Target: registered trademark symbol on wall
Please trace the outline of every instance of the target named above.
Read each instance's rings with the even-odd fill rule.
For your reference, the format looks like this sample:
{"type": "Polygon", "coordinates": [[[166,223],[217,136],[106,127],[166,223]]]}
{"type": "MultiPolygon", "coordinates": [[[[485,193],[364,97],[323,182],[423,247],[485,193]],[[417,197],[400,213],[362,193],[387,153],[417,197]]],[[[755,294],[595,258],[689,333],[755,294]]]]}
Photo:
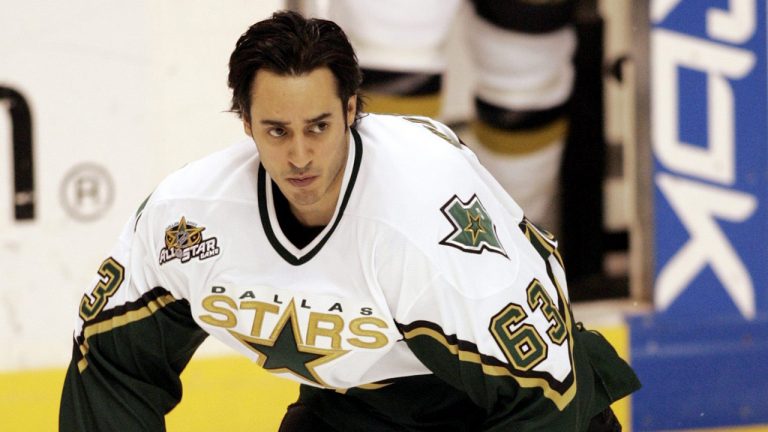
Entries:
{"type": "Polygon", "coordinates": [[[99,165],[92,163],[82,163],[72,167],[65,175],[60,186],[60,203],[68,215],[77,220],[86,222],[95,220],[103,216],[111,206],[114,200],[114,182],[106,169],[99,165]]]}

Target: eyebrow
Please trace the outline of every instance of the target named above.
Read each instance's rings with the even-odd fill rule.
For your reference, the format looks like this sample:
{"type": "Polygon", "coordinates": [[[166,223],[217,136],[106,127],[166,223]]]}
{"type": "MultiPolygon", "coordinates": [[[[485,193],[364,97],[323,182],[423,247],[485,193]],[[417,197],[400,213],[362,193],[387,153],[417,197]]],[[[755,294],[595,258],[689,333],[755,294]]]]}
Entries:
{"type": "MultiPolygon", "coordinates": [[[[290,122],[286,122],[278,120],[265,119],[260,121],[261,124],[273,126],[281,126],[290,125],[290,122]]],[[[331,113],[327,112],[319,115],[311,119],[305,120],[305,124],[309,124],[316,123],[325,119],[331,116],[331,113]]]]}

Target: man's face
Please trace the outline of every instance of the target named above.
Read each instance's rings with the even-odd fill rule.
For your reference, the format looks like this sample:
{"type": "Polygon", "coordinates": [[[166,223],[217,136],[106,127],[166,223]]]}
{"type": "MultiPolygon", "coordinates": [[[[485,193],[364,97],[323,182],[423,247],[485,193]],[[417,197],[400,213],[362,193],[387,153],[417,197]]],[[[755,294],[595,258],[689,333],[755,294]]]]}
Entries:
{"type": "Polygon", "coordinates": [[[250,118],[244,121],[245,131],[256,143],[262,164],[288,200],[294,213],[303,222],[307,223],[307,216],[317,224],[328,223],[314,219],[319,213],[331,217],[338,198],[348,151],[348,130],[345,124],[351,124],[355,117],[356,97],[351,97],[344,112],[337,92],[335,77],[328,68],[322,67],[304,75],[297,76],[279,75],[267,70],[259,70],[255,76],[252,88],[250,118]]]}

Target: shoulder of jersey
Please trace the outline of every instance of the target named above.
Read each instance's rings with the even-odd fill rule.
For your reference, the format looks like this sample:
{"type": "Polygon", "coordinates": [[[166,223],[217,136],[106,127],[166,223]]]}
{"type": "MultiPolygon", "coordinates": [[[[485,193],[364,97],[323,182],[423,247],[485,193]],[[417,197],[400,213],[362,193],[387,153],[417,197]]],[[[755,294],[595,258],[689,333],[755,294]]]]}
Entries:
{"type": "Polygon", "coordinates": [[[456,138],[455,134],[443,124],[423,117],[409,118],[370,115],[362,120],[359,129],[363,143],[363,164],[361,169],[364,190],[360,194],[360,205],[353,210],[367,219],[383,223],[404,248],[416,248],[436,270],[443,273],[450,284],[458,288],[467,296],[481,296],[502,289],[517,273],[518,263],[517,252],[511,239],[519,221],[516,213],[511,212],[507,196],[480,165],[475,155],[456,138]],[[479,284],[484,292],[473,292],[472,287],[479,284]]]}
{"type": "Polygon", "coordinates": [[[232,199],[240,201],[247,200],[256,200],[255,189],[258,166],[258,155],[255,145],[251,139],[246,139],[223,149],[212,153],[198,160],[190,162],[166,177],[158,186],[152,195],[152,201],[180,199],[212,199],[223,200],[232,199]]]}
{"type": "Polygon", "coordinates": [[[362,174],[365,178],[366,197],[382,205],[399,202],[414,210],[433,205],[431,197],[443,202],[455,194],[476,193],[476,189],[485,187],[477,173],[478,165],[476,157],[456,136],[447,126],[426,117],[406,117],[371,114],[361,120],[358,130],[364,144],[362,174]]]}
{"type": "Polygon", "coordinates": [[[388,182],[391,187],[401,186],[408,189],[423,187],[431,189],[451,189],[454,184],[467,180],[475,170],[476,156],[459,139],[451,129],[436,120],[419,116],[403,116],[370,114],[362,119],[359,128],[364,145],[364,160],[369,159],[372,163],[366,165],[378,175],[395,181],[388,182]]]}

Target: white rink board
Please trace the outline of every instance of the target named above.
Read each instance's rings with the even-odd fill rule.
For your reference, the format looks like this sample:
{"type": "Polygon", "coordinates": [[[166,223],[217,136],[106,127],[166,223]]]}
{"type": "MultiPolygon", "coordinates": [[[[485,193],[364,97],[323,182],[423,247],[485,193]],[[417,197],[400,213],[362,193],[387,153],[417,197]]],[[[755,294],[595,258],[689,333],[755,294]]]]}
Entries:
{"type": "Polygon", "coordinates": [[[0,371],[65,365],[71,356],[71,334],[80,297],[113,244],[124,222],[164,176],[186,163],[243,138],[242,126],[233,114],[227,113],[230,95],[226,83],[228,57],[239,35],[250,25],[283,6],[283,1],[229,0],[215,4],[207,1],[100,1],[72,0],[65,2],[34,0],[15,2],[0,0],[0,86],[11,87],[24,95],[32,110],[35,173],[36,219],[17,222],[13,216],[13,179],[11,163],[11,126],[7,103],[0,103],[0,289],[0,337],[6,350],[0,360],[0,371]],[[73,210],[66,212],[64,199],[73,210]]]}

